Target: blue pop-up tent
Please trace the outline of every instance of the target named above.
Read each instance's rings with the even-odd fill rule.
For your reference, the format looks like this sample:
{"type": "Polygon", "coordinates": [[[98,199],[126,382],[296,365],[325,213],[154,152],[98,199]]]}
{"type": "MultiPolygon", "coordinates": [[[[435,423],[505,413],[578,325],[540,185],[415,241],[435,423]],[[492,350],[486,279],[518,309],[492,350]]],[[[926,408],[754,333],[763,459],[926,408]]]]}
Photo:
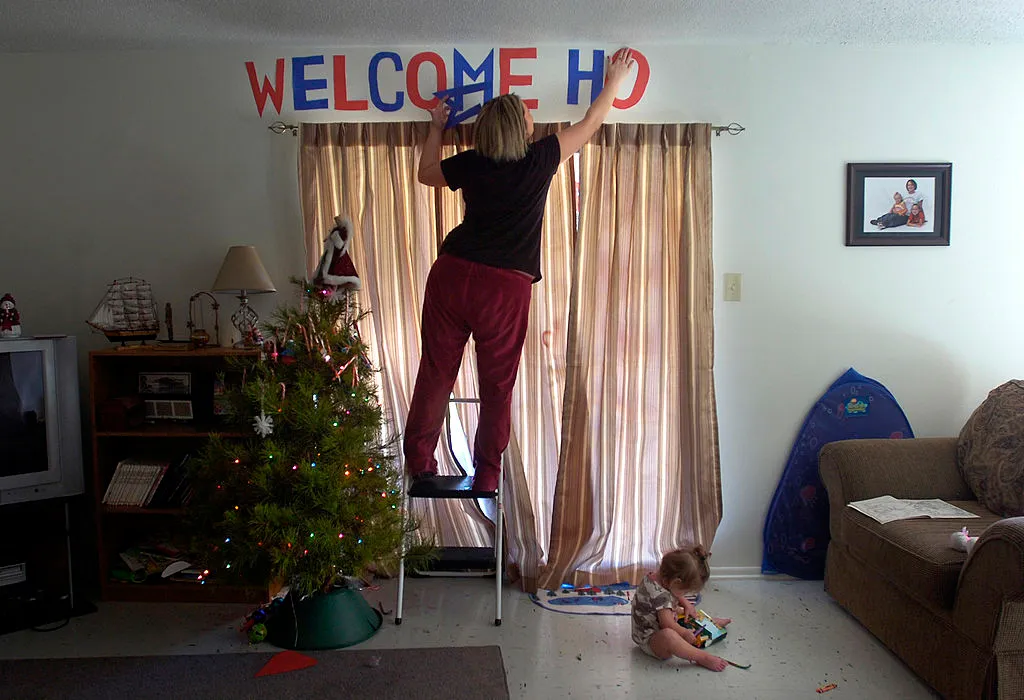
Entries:
{"type": "Polygon", "coordinates": [[[818,454],[827,442],[850,439],[885,438],[913,438],[912,429],[903,411],[891,393],[881,383],[860,374],[851,368],[842,375],[813,405],[798,435],[771,503],[765,523],[762,572],[768,574],[784,574],[803,579],[823,579],[829,540],[829,502],[818,472],[818,454]]]}

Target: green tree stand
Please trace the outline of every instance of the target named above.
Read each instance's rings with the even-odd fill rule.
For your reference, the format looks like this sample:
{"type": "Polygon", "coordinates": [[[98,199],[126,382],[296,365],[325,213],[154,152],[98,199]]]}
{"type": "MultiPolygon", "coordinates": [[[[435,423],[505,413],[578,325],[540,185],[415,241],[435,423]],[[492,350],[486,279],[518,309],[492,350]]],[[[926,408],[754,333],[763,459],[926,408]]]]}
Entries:
{"type": "Polygon", "coordinates": [[[342,648],[358,644],[372,637],[382,625],[382,615],[368,604],[362,594],[352,588],[337,588],[327,593],[316,593],[302,600],[298,600],[290,594],[267,622],[268,641],[278,647],[295,650],[322,650],[342,648]]]}

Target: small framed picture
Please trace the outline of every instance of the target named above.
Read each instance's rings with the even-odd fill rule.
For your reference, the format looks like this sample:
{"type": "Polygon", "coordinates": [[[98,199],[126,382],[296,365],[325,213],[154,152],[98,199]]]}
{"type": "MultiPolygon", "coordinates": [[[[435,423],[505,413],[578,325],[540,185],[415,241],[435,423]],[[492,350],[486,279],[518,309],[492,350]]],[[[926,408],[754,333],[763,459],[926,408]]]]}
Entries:
{"type": "Polygon", "coordinates": [[[166,395],[191,395],[191,374],[187,372],[144,373],[139,373],[139,393],[151,395],[155,394],[166,395]]]}
{"type": "Polygon", "coordinates": [[[847,209],[846,246],[949,246],[950,240],[951,163],[890,164],[886,163],[849,163],[847,167],[847,209]]]}
{"type": "Polygon", "coordinates": [[[192,404],[190,400],[166,399],[155,399],[151,400],[145,400],[146,418],[153,420],[162,420],[189,421],[194,418],[192,404]]]}

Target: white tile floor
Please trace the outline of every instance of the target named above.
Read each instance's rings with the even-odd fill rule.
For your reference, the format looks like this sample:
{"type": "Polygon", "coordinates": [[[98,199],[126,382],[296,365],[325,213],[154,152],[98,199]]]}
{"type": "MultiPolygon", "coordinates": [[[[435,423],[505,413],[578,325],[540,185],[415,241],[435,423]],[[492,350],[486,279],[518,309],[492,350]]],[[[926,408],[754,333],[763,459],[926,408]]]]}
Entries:
{"type": "MultiPolygon", "coordinates": [[[[493,582],[482,579],[408,579],[404,622],[396,627],[391,615],[376,636],[355,648],[389,648],[496,644],[501,647],[512,698],[672,698],[789,700],[793,698],[912,700],[937,697],[907,668],[824,593],[821,582],[758,580],[712,580],[700,606],[714,615],[734,618],[728,637],[714,647],[717,654],[752,667],[715,673],[677,661],[659,662],[642,655],[631,642],[628,617],[566,615],[543,610],[511,586],[504,594],[504,624],[495,628],[493,582]],[[832,681],[839,686],[826,696],[814,694],[815,688],[832,681]]],[[[247,608],[234,606],[102,603],[99,612],[74,620],[62,630],[46,633],[26,631],[0,636],[0,658],[46,658],[83,656],[195,654],[275,650],[266,644],[251,648],[236,629],[247,608]]],[[[394,582],[384,581],[379,591],[364,591],[373,605],[380,600],[388,612],[394,609],[394,582]]]]}

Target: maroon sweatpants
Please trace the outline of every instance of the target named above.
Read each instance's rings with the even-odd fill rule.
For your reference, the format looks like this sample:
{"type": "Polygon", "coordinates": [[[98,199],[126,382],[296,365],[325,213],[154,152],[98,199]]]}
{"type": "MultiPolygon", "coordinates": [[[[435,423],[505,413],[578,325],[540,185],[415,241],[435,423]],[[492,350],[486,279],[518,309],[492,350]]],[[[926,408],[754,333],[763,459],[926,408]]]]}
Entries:
{"type": "Polygon", "coordinates": [[[471,334],[475,339],[479,380],[480,415],[474,448],[474,464],[477,478],[496,485],[503,452],[509,443],[511,398],[528,325],[532,280],[524,273],[492,267],[443,254],[433,264],[427,280],[422,317],[422,354],[406,427],[403,448],[409,475],[436,473],[437,463],[434,455],[448,407],[448,401],[461,364],[464,348],[471,334]]]}

